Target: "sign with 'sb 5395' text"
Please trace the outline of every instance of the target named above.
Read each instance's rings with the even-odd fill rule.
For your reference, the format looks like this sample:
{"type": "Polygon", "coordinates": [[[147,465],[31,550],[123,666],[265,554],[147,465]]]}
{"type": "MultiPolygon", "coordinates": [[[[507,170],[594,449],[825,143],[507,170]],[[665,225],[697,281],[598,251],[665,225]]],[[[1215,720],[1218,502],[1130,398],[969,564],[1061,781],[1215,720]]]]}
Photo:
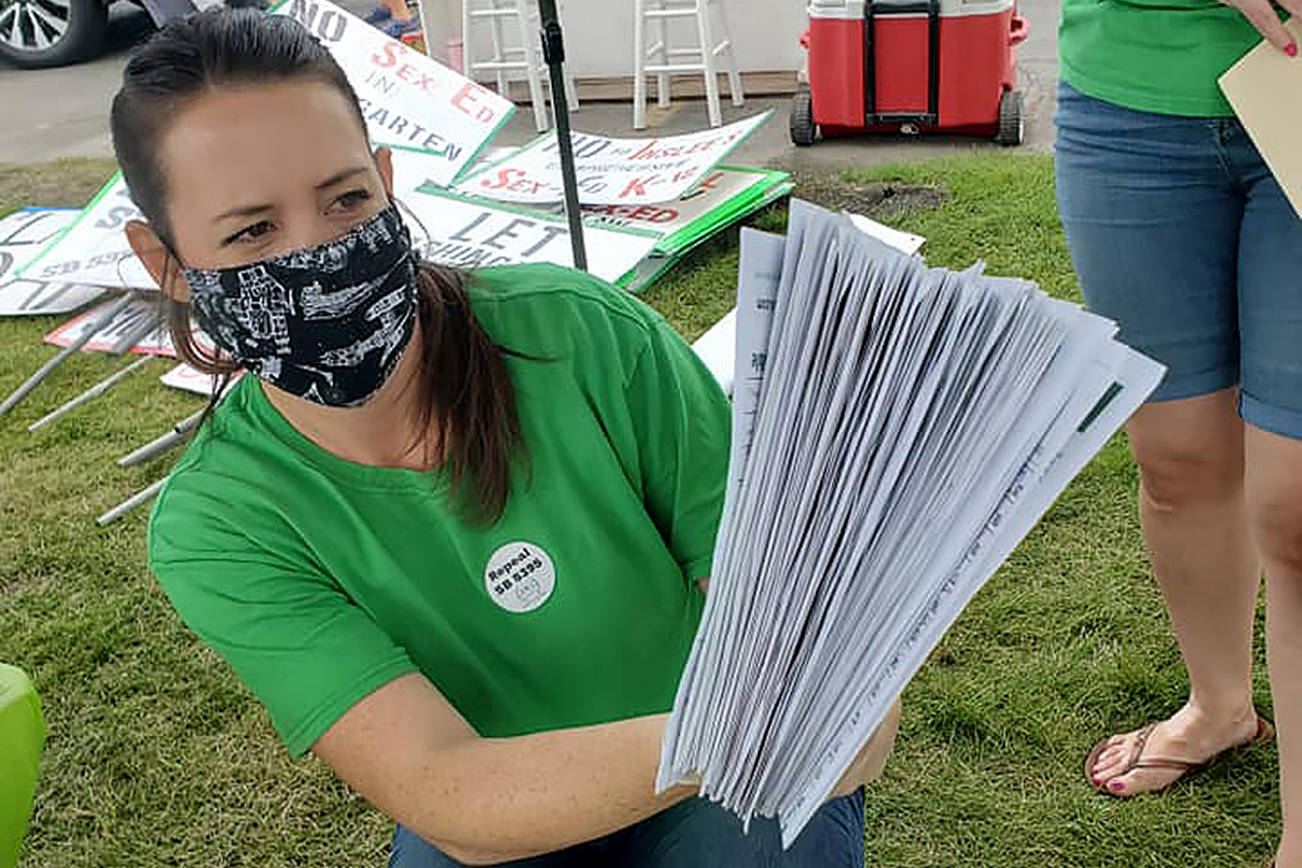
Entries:
{"type": "Polygon", "coordinates": [[[328,0],[286,0],[273,8],[273,14],[289,16],[300,22],[325,45],[347,76],[358,97],[373,143],[421,149],[442,159],[431,170],[431,181],[448,187],[515,109],[511,102],[385,34],[328,0]]]}

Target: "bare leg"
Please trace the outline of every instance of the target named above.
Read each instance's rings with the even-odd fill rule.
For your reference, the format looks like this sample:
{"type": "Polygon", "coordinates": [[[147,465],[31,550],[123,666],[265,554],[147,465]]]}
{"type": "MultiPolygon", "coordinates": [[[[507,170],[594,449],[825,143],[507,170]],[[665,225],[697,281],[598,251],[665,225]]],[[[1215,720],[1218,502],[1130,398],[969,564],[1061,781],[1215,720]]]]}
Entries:
{"type": "Polygon", "coordinates": [[[1247,494],[1250,525],[1265,565],[1268,593],[1267,624],[1268,659],[1280,755],[1281,797],[1284,831],[1277,859],[1278,868],[1299,868],[1302,864],[1302,690],[1298,689],[1302,673],[1302,441],[1283,437],[1248,425],[1246,433],[1247,494]]]}
{"type": "MultiPolygon", "coordinates": [[[[1256,723],[1251,694],[1252,630],[1261,567],[1249,534],[1244,489],[1244,427],[1236,411],[1236,390],[1227,390],[1195,398],[1144,405],[1127,426],[1141,474],[1140,512],[1144,535],[1190,679],[1190,700],[1176,715],[1158,725],[1144,749],[1145,756],[1201,761],[1254,735],[1256,723]]],[[[1146,768],[1121,775],[1136,733],[1116,736],[1094,764],[1093,777],[1119,796],[1163,788],[1179,776],[1179,771],[1146,768]]]]}

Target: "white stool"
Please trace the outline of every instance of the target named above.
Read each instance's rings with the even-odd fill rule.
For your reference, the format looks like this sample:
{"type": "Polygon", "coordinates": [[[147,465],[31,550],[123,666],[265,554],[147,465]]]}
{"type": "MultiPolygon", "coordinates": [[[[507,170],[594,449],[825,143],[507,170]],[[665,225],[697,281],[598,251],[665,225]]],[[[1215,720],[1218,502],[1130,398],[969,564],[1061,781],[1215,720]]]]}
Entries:
{"type": "Polygon", "coordinates": [[[716,59],[722,55],[726,63],[732,104],[739,107],[744,104],[744,96],[733,50],[733,45],[722,0],[635,0],[634,129],[645,129],[646,75],[657,75],[658,104],[662,107],[669,105],[669,78],[672,73],[703,73],[711,126],[722,125],[716,59]],[[673,48],[669,47],[669,25],[672,19],[695,18],[698,41],[697,47],[673,48]],[[722,40],[715,42],[710,13],[712,9],[717,11],[722,40]],[[657,27],[658,42],[647,47],[646,33],[649,23],[657,27]]]}
{"type": "MultiPolygon", "coordinates": [[[[528,84],[537,132],[545,132],[549,127],[549,117],[543,97],[543,90],[547,69],[539,38],[540,22],[536,1],[532,0],[462,0],[463,75],[474,80],[477,73],[494,73],[497,93],[509,99],[509,73],[523,71],[528,84]],[[475,23],[487,22],[490,38],[491,54],[488,60],[475,60],[475,23]],[[519,45],[508,45],[506,28],[513,23],[519,36],[519,45]]],[[[579,103],[573,77],[567,64],[565,85],[570,109],[578,109],[579,103]]]]}

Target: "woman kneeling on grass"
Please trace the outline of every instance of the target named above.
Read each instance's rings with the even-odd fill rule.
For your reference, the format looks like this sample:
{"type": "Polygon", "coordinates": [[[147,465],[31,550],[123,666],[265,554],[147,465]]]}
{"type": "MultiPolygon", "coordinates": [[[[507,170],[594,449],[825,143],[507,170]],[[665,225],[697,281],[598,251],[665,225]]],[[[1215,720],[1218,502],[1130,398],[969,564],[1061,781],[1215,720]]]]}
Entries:
{"type": "Polygon", "coordinates": [[[185,360],[209,372],[249,371],[201,428],[157,502],[150,526],[150,563],[183,620],[232,665],[263,703],[292,754],[313,752],[397,823],[391,867],[503,863],[534,866],[862,866],[862,784],[879,774],[894,735],[895,717],[873,738],[795,846],[783,854],[772,820],[743,835],[737,819],[683,785],[657,797],[652,787],[666,718],[700,615],[726,473],[729,406],[709,373],[663,319],[642,303],[577,271],[538,265],[495,268],[465,274],[419,262],[395,205],[389,152],[371,149],[355,94],[331,56],[296,22],[248,10],[219,10],[172,23],[132,55],[111,112],[114,146],[131,193],[149,222],[129,225],[130,243],[170,300],[173,336],[185,360]],[[187,329],[191,312],[223,352],[206,355],[187,329]]]}

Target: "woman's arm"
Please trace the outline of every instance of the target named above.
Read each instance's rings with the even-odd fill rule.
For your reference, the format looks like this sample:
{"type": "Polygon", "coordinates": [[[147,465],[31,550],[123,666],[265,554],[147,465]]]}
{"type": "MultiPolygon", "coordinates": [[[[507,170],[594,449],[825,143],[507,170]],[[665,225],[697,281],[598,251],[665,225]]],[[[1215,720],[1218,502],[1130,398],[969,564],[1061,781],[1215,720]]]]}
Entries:
{"type": "Polygon", "coordinates": [[[633,824],[695,794],[695,787],[679,786],[657,797],[653,789],[667,714],[504,739],[480,738],[424,675],[412,674],[397,678],[353,706],[316,743],[313,750],[348,783],[381,810],[458,861],[477,865],[523,858],[597,838],[633,824]]]}
{"type": "MultiPolygon", "coordinates": [[[[667,714],[502,739],[480,738],[424,675],[412,674],[399,677],[350,708],[318,741],[312,749],[348,783],[381,810],[458,861],[469,864],[492,864],[559,850],[627,827],[696,794],[696,786],[678,786],[657,797],[653,790],[667,714]]],[[[849,768],[831,795],[847,795],[879,776],[893,745],[899,712],[898,703],[849,768]]]]}

